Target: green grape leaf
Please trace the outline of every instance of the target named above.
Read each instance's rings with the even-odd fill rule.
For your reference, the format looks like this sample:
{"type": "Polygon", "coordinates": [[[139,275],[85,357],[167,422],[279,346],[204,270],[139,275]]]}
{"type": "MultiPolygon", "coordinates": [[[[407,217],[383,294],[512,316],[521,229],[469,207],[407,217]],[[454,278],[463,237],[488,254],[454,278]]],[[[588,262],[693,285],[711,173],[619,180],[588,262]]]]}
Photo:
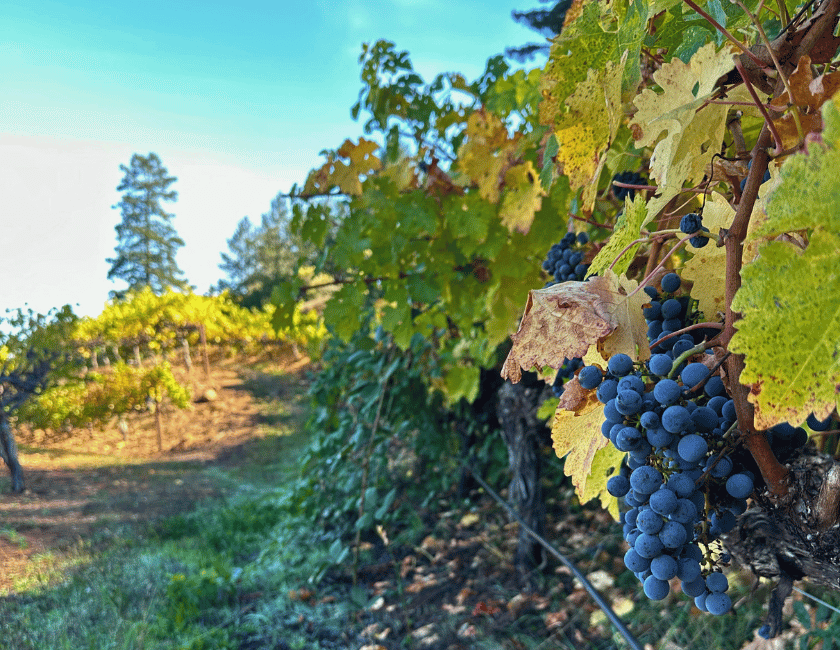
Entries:
{"type": "Polygon", "coordinates": [[[507,128],[498,116],[482,108],[472,113],[468,119],[466,134],[467,138],[458,151],[459,169],[468,176],[471,181],[477,184],[481,198],[492,203],[499,202],[503,173],[515,149],[516,141],[510,139],[507,128]]]}
{"type": "Polygon", "coordinates": [[[553,42],[549,59],[544,71],[541,88],[543,100],[540,104],[540,123],[553,126],[563,114],[565,101],[575,90],[578,84],[586,80],[591,70],[604,70],[609,62],[619,64],[626,52],[626,58],[621,75],[623,96],[634,93],[640,80],[639,57],[648,19],[648,5],[643,2],[633,2],[619,26],[609,3],[586,2],[575,5],[570,12],[579,10],[579,14],[553,42]]]}
{"type": "MultiPolygon", "coordinates": [[[[531,268],[523,277],[518,278],[507,275],[500,277],[495,290],[488,291],[485,298],[489,317],[485,325],[485,332],[489,345],[495,346],[504,341],[516,330],[518,319],[522,312],[522,303],[531,288],[542,284],[542,278],[539,269],[531,268]]],[[[520,264],[517,268],[525,266],[520,264]]]]}
{"type": "Polygon", "coordinates": [[[593,259],[588,271],[588,275],[601,275],[618,258],[613,267],[615,273],[622,275],[626,272],[633,260],[640,244],[635,245],[624,251],[640,234],[643,225],[647,219],[647,209],[645,199],[638,193],[632,201],[629,196],[625,197],[625,209],[618,215],[613,233],[606,244],[593,259]]]}
{"type": "Polygon", "coordinates": [[[324,309],[324,316],[325,324],[333,329],[342,340],[349,341],[355,331],[359,329],[361,324],[363,309],[366,299],[366,292],[362,283],[360,287],[355,284],[347,284],[331,296],[324,309]]]}
{"type": "Polygon", "coordinates": [[[812,412],[820,419],[826,418],[838,404],[840,392],[840,341],[836,334],[840,326],[840,235],[817,230],[804,253],[789,243],[772,242],[762,247],[758,258],[741,269],[742,284],[733,301],[733,308],[744,315],[737,325],[738,329],[730,344],[730,351],[745,355],[745,368],[741,376],[742,383],[752,384],[750,399],[755,405],[755,421],[758,428],[765,429],[782,422],[801,423],[812,412]]]}
{"type": "Polygon", "coordinates": [[[840,128],[840,112],[838,108],[840,96],[836,96],[823,105],[823,116],[826,127],[823,136],[824,144],[817,142],[809,145],[807,153],[800,153],[790,156],[781,167],[781,182],[767,200],[767,220],[755,234],[773,237],[782,233],[805,229],[822,228],[832,232],[840,232],[840,128]]]}
{"type": "Polygon", "coordinates": [[[479,368],[474,366],[457,365],[450,368],[446,373],[445,379],[446,395],[450,403],[456,403],[459,399],[464,398],[470,403],[474,402],[478,393],[480,372],[479,368]]]}

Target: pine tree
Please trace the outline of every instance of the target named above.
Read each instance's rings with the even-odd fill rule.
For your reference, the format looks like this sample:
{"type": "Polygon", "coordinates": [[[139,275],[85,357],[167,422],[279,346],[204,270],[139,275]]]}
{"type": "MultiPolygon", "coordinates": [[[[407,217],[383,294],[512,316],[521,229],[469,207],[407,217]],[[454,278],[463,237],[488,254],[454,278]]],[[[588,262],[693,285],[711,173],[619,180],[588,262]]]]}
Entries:
{"type": "MultiPolygon", "coordinates": [[[[122,222],[115,227],[118,242],[115,248],[116,256],[105,260],[112,265],[107,275],[109,280],[122,279],[128,284],[127,290],[139,290],[148,285],[157,294],[164,292],[168,287],[185,287],[186,283],[175,259],[176,251],[185,244],[172,226],[173,214],[165,211],[162,206],[163,201],[173,202],[177,200],[177,192],[169,188],[177,179],[169,174],[157,154],[151,152],[148,156],[132,155],[129,168],[121,164],[120,169],[125,174],[117,190],[125,193],[118,205],[122,215],[122,222]]],[[[111,296],[122,296],[126,291],[114,291],[111,296]]]]}
{"type": "MultiPolygon", "coordinates": [[[[571,0],[540,0],[544,3],[554,3],[550,9],[534,9],[523,11],[514,10],[511,15],[515,21],[524,25],[548,38],[552,38],[561,33],[567,11],[572,4],[571,0]]],[[[532,59],[537,53],[548,54],[550,46],[548,43],[529,43],[522,46],[506,48],[505,52],[507,56],[522,62],[532,59]]]]}
{"type": "Polygon", "coordinates": [[[245,307],[260,306],[268,299],[274,286],[293,275],[297,263],[313,258],[314,246],[301,246],[300,239],[290,232],[291,216],[287,208],[287,199],[279,194],[272,202],[270,212],[262,214],[260,225],[255,226],[247,216],[240,220],[232,237],[227,241],[229,252],[221,254],[222,260],[218,267],[228,276],[219,282],[218,289],[230,290],[245,307]]]}

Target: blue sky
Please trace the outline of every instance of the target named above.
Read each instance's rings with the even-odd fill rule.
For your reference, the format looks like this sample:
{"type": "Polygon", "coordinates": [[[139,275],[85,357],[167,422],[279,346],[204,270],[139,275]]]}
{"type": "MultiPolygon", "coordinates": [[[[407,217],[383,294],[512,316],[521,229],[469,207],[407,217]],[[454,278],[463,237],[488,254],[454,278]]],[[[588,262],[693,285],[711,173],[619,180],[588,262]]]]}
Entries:
{"type": "Polygon", "coordinates": [[[276,194],[304,181],[308,170],[320,164],[319,151],[361,134],[361,124],[352,121],[349,111],[360,90],[358,60],[361,44],[385,37],[410,54],[415,67],[427,80],[443,71],[458,71],[473,79],[483,70],[486,60],[509,46],[540,39],[538,35],[513,22],[510,11],[538,6],[538,0],[366,0],[293,2],[152,0],[140,4],[84,0],[4,0],[0,5],[0,227],[0,309],[28,304],[40,312],[66,303],[77,304],[76,313],[97,314],[111,289],[123,287],[107,280],[107,257],[113,255],[119,211],[110,208],[118,202],[119,165],[128,163],[133,153],[156,152],[177,181],[178,202],[169,206],[177,232],[186,242],[177,259],[187,278],[201,293],[220,278],[218,263],[237,222],[246,215],[257,221],[276,194]]]}

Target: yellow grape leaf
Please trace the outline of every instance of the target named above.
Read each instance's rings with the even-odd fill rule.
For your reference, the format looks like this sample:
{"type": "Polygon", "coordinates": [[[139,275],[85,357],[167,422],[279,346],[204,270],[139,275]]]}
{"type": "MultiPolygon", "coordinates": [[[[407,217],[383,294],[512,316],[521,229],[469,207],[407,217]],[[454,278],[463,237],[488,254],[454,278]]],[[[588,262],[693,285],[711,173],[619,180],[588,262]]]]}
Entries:
{"type": "Polygon", "coordinates": [[[705,316],[707,321],[717,321],[719,312],[725,312],[726,307],[725,294],[725,275],[726,255],[725,248],[716,246],[717,236],[721,228],[730,228],[736,212],[720,194],[714,193],[706,203],[703,212],[703,225],[709,229],[711,237],[704,248],[695,248],[687,243],[687,250],[693,252],[693,256],[688,260],[681,274],[684,279],[693,283],[690,296],[698,301],[698,306],[705,316]]]}
{"type": "Polygon", "coordinates": [[[627,55],[625,51],[619,64],[607,62],[604,69],[589,69],[586,80],[578,84],[575,90],[564,102],[569,111],[560,117],[554,134],[560,146],[556,159],[573,190],[586,186],[583,195],[583,211],[591,212],[597,190],[597,182],[605,161],[605,153],[615,137],[623,115],[621,100],[621,89],[623,70],[627,55]]]}
{"type": "Polygon", "coordinates": [[[499,213],[503,225],[510,231],[516,230],[526,235],[534,219],[535,212],[542,207],[542,197],[546,194],[541,185],[538,174],[530,161],[524,163],[510,168],[505,175],[505,193],[499,213]]]}
{"type": "Polygon", "coordinates": [[[641,340],[642,354],[647,354],[646,331],[640,305],[646,301],[641,291],[628,300],[627,296],[635,287],[635,282],[609,272],[606,276],[590,278],[588,282],[565,282],[543,289],[530,291],[518,331],[512,337],[513,345],[502,370],[502,376],[516,383],[521,377],[521,369],[527,370],[533,367],[545,367],[560,368],[566,358],[582,357],[593,343],[603,342],[612,353],[620,351],[636,357],[635,347],[641,340]],[[619,328],[629,330],[620,333],[611,341],[604,341],[619,328]],[[638,312],[638,320],[633,314],[638,312]]]}
{"type": "Polygon", "coordinates": [[[743,314],[729,348],[732,352],[745,355],[745,368],[741,376],[741,382],[751,385],[750,399],[755,405],[755,423],[758,428],[765,429],[782,422],[801,424],[812,411],[818,419],[824,419],[840,402],[840,339],[837,335],[840,323],[840,233],[816,229],[803,253],[798,246],[785,242],[775,241],[763,246],[757,259],[741,268],[742,284],[733,301],[733,308],[743,314]]]}
{"type": "Polygon", "coordinates": [[[502,174],[515,147],[516,141],[509,138],[507,129],[500,118],[482,108],[472,113],[467,121],[466,138],[458,151],[459,167],[478,187],[480,196],[491,203],[497,203],[499,199],[502,174]]]}
{"type": "Polygon", "coordinates": [[[734,67],[731,47],[727,46],[717,53],[713,42],[698,49],[687,65],[676,56],[654,73],[653,78],[664,92],[658,93],[651,89],[644,89],[633,102],[638,109],[630,125],[637,147],[655,146],[650,162],[651,176],[659,186],[658,193],[648,202],[648,219],[654,218],[665,205],[682,191],[683,184],[687,181],[699,182],[711,157],[710,151],[720,151],[720,144],[724,136],[728,106],[704,103],[714,94],[716,81],[734,67]]]}
{"type": "Polygon", "coordinates": [[[571,478],[581,502],[587,501],[601,492],[597,487],[601,477],[592,475],[592,468],[597,452],[608,446],[610,442],[601,434],[601,424],[603,420],[603,406],[592,392],[590,398],[576,411],[568,411],[558,407],[551,426],[553,449],[559,458],[566,458],[564,464],[564,473],[571,478]],[[588,485],[589,478],[593,479],[594,486],[588,485]]]}
{"type": "Polygon", "coordinates": [[[631,202],[629,195],[625,198],[625,206],[623,211],[618,215],[613,232],[607,243],[598,253],[592,261],[588,271],[588,275],[600,275],[618,259],[612,267],[616,274],[624,274],[632,263],[640,244],[627,248],[635,239],[639,238],[643,224],[647,221],[647,207],[644,199],[639,192],[631,202]]]}
{"type": "Polygon", "coordinates": [[[310,196],[316,194],[327,194],[332,188],[337,187],[344,193],[351,195],[359,195],[362,191],[362,180],[373,172],[379,170],[382,166],[381,161],[373,153],[378,150],[379,146],[376,142],[360,138],[359,143],[355,144],[347,138],[337,152],[328,154],[327,162],[319,168],[311,171],[308,176],[301,196],[310,196]]]}
{"type": "Polygon", "coordinates": [[[596,452],[592,461],[590,469],[590,475],[587,480],[583,491],[577,493],[581,502],[584,503],[595,497],[599,498],[602,508],[606,509],[617,522],[619,518],[619,500],[608,493],[606,489],[606,484],[610,477],[618,473],[625,454],[616,448],[611,443],[596,452]]]}
{"type": "Polygon", "coordinates": [[[636,291],[638,284],[637,280],[629,279],[624,276],[616,276],[611,270],[604,275],[612,281],[618,284],[617,294],[625,298],[614,303],[613,310],[614,317],[618,323],[616,330],[598,343],[598,347],[603,357],[607,359],[619,353],[627,354],[631,359],[643,361],[650,358],[649,345],[647,335],[647,326],[643,313],[643,305],[649,302],[647,295],[642,291],[636,291]]]}

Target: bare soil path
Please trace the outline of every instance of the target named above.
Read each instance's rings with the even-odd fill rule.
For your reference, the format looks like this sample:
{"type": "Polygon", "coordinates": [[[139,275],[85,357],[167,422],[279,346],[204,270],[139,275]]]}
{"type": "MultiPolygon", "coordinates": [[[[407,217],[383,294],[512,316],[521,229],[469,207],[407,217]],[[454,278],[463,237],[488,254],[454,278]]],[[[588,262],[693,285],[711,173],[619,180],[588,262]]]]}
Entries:
{"type": "Polygon", "coordinates": [[[221,497],[232,487],[219,469],[234,470],[241,464],[253,472],[255,460],[272,456],[265,447],[283,446],[282,436],[277,436],[277,427],[300,420],[300,414],[290,412],[306,390],[300,379],[306,361],[281,363],[275,368],[253,370],[247,366],[225,365],[214,369],[207,379],[199,369],[181,379],[192,386],[193,403],[188,411],[164,410],[163,450],[158,452],[153,415],[141,412],[129,418],[129,431],[125,436],[115,427],[67,432],[16,431],[21,461],[25,471],[26,490],[20,495],[12,494],[5,466],[0,466],[0,594],[12,592],[21,580],[32,573],[39,561],[69,555],[83,542],[106,540],[122,526],[141,525],[192,509],[198,502],[221,497]],[[262,401],[273,402],[275,412],[267,411],[262,401]],[[275,411],[282,402],[286,411],[275,411]]]}

